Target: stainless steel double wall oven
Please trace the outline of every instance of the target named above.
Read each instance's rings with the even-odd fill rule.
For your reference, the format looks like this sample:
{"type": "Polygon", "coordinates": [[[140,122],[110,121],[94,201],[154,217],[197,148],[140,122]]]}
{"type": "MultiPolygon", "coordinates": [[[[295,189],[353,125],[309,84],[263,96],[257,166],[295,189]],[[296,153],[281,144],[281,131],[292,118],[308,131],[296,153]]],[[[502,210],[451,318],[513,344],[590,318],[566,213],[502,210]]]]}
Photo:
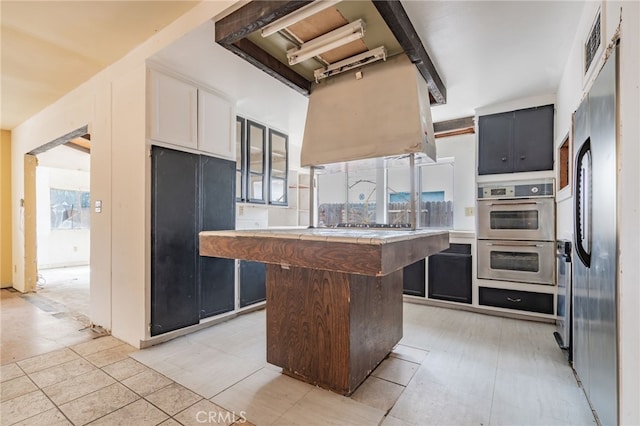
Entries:
{"type": "Polygon", "coordinates": [[[478,278],[538,284],[555,285],[555,216],[554,185],[553,178],[535,180],[479,184],[478,191],[477,231],[478,235],[478,278]]]}

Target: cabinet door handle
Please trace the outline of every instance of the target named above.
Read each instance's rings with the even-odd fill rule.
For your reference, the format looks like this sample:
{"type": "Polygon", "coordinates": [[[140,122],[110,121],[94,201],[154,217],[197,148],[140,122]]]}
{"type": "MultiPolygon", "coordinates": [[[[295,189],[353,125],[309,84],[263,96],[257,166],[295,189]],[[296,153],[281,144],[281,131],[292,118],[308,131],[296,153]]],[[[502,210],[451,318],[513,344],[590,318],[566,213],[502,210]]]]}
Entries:
{"type": "Polygon", "coordinates": [[[526,158],[526,156],[525,155],[521,155],[520,158],[520,160],[525,160],[526,158]]]}
{"type": "Polygon", "coordinates": [[[506,162],[507,158],[508,157],[503,157],[502,156],[501,161],[506,162]]]}
{"type": "Polygon", "coordinates": [[[507,297],[507,300],[511,302],[517,302],[515,303],[521,302],[521,298],[516,298],[516,299],[509,297],[507,297]]]}

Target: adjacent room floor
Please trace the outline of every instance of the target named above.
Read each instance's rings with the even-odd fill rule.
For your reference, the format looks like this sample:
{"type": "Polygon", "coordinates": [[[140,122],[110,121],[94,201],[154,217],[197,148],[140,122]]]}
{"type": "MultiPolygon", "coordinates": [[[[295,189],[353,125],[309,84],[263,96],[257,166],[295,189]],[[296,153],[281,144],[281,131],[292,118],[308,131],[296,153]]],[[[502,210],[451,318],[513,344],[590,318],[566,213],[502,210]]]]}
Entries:
{"type": "MultiPolygon", "coordinates": [[[[280,369],[265,362],[265,310],[258,311],[145,350],[138,350],[110,336],[93,339],[38,356],[11,360],[3,358],[0,373],[2,383],[1,424],[164,424],[347,425],[596,425],[584,396],[569,366],[555,343],[552,325],[404,303],[404,339],[351,397],[344,397],[293,379],[280,373],[280,369]]],[[[28,335],[8,341],[2,335],[2,346],[24,344],[30,339],[28,335]]],[[[4,324],[5,296],[2,304],[4,324]]]]}

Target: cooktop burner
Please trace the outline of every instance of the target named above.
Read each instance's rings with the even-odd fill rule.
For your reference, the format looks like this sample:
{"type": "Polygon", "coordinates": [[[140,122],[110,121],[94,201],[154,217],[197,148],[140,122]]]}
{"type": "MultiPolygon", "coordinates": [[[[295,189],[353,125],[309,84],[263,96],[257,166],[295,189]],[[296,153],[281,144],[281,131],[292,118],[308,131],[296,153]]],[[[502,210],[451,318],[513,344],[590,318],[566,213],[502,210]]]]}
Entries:
{"type": "Polygon", "coordinates": [[[384,229],[398,229],[398,228],[402,229],[411,228],[411,224],[407,223],[391,224],[364,223],[363,223],[340,223],[335,226],[338,228],[361,228],[384,229]]]}

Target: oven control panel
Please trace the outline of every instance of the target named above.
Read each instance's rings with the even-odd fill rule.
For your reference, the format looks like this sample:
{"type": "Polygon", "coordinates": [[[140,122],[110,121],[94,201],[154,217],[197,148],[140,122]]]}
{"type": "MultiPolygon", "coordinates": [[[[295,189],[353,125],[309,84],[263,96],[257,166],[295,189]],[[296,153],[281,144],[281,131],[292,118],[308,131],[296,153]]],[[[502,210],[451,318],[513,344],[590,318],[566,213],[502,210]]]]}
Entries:
{"type": "Polygon", "coordinates": [[[477,195],[478,199],[511,199],[524,198],[547,197],[553,197],[554,193],[554,180],[551,178],[545,179],[511,182],[501,182],[483,183],[478,185],[478,190],[477,195]]]}

